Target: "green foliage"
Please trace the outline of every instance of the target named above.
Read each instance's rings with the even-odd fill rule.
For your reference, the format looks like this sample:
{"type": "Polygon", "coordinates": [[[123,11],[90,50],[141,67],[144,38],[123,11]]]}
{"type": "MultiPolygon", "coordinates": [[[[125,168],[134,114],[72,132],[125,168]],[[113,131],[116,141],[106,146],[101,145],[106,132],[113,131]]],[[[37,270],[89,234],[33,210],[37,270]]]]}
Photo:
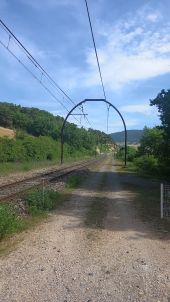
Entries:
{"type": "Polygon", "coordinates": [[[73,175],[69,177],[66,183],[66,187],[69,188],[75,188],[80,185],[84,177],[83,175],[73,175]]]}
{"type": "Polygon", "coordinates": [[[59,153],[59,143],[53,140],[52,138],[48,137],[43,137],[41,136],[37,138],[29,136],[27,136],[19,140],[4,138],[0,138],[0,162],[20,162],[34,160],[38,161],[47,160],[51,160],[57,158],[57,157],[59,153]]]}
{"type": "Polygon", "coordinates": [[[152,129],[145,127],[144,130],[143,135],[140,141],[139,154],[140,155],[152,155],[156,157],[161,158],[163,154],[161,153],[164,143],[164,130],[156,127],[152,128],[152,129]]]}
{"type": "Polygon", "coordinates": [[[140,173],[146,173],[150,175],[157,175],[159,171],[158,160],[152,155],[146,156],[148,155],[144,155],[139,157],[134,160],[134,163],[140,173]]]}
{"type": "Polygon", "coordinates": [[[58,163],[56,160],[52,161],[47,160],[45,161],[36,161],[12,162],[6,162],[0,163],[0,175],[6,175],[10,173],[21,171],[28,171],[30,170],[42,168],[56,165],[58,163]]]}
{"type": "Polygon", "coordinates": [[[158,107],[158,112],[160,113],[160,117],[162,125],[158,127],[155,127],[151,129],[146,127],[144,128],[143,135],[140,141],[140,146],[138,149],[137,156],[134,160],[134,164],[140,173],[147,174],[155,176],[161,176],[168,177],[170,174],[170,90],[162,90],[157,96],[156,98],[150,101],[150,105],[158,107]]]}
{"type": "Polygon", "coordinates": [[[150,101],[150,105],[153,106],[157,106],[158,110],[159,114],[160,112],[160,117],[162,124],[162,126],[166,133],[168,138],[170,139],[170,90],[164,91],[166,90],[162,90],[157,96],[156,98],[150,101]]]}
{"type": "Polygon", "coordinates": [[[30,192],[26,193],[23,197],[25,201],[25,205],[28,211],[29,216],[25,218],[21,218],[18,214],[17,210],[16,209],[13,205],[6,203],[1,203],[0,206],[0,240],[4,238],[6,235],[11,234],[22,231],[23,230],[29,226],[32,221],[33,218],[39,217],[43,217],[46,212],[55,209],[57,205],[59,205],[62,201],[59,193],[52,190],[46,189],[43,190],[41,187],[41,189],[31,190],[30,192]]]}
{"type": "Polygon", "coordinates": [[[43,212],[44,211],[48,211],[54,209],[59,201],[59,193],[45,188],[38,188],[40,189],[30,191],[26,195],[25,193],[24,200],[25,200],[28,207],[28,210],[29,214],[36,215],[43,212]]]}
{"type": "MultiPolygon", "coordinates": [[[[58,160],[60,156],[60,134],[63,118],[58,116],[53,116],[52,114],[45,111],[34,108],[28,108],[6,103],[0,103],[0,126],[7,127],[11,127],[16,129],[16,139],[0,138],[0,163],[17,162],[21,162],[54,160],[58,160]]],[[[78,158],[88,156],[94,156],[96,147],[98,145],[102,151],[107,149],[107,144],[112,143],[112,139],[103,132],[91,129],[78,128],[75,124],[67,122],[64,134],[64,140],[65,144],[64,153],[65,158],[78,158]]]]}
{"type": "Polygon", "coordinates": [[[166,90],[162,90],[157,96],[156,98],[150,101],[151,106],[155,106],[158,108],[158,112],[160,113],[161,124],[162,123],[161,127],[163,130],[164,131],[163,136],[163,142],[161,147],[162,147],[160,152],[161,156],[161,158],[159,154],[160,164],[161,168],[164,167],[167,174],[169,170],[169,176],[170,174],[169,168],[168,170],[167,167],[170,167],[170,90],[164,91],[166,90]]]}
{"type": "MultiPolygon", "coordinates": [[[[127,146],[127,161],[133,161],[136,156],[137,156],[137,152],[136,148],[131,146],[127,146]]],[[[125,151],[124,147],[119,147],[116,157],[119,159],[124,160],[125,153],[124,149],[125,151]]]]}
{"type": "Polygon", "coordinates": [[[24,224],[22,220],[17,214],[16,210],[15,210],[14,206],[13,206],[9,204],[0,204],[0,239],[4,238],[7,234],[9,234],[23,230],[24,224]]]}

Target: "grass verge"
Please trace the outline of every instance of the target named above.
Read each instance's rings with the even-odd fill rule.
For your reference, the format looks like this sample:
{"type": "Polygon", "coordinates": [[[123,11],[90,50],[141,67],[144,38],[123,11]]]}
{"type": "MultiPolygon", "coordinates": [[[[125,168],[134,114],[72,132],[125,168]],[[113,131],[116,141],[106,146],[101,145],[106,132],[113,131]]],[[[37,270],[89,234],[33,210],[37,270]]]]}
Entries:
{"type": "Polygon", "coordinates": [[[0,204],[0,240],[6,236],[6,235],[19,232],[23,230],[24,228],[24,224],[23,220],[19,216],[15,208],[14,209],[14,205],[8,204],[0,204]]]}
{"type": "Polygon", "coordinates": [[[28,210],[28,214],[33,215],[31,216],[36,216],[45,212],[48,211],[55,209],[58,204],[59,206],[60,200],[60,195],[59,193],[52,190],[39,188],[38,189],[29,191],[26,195],[25,193],[24,199],[26,203],[26,206],[28,210]]]}
{"type": "MultiPolygon", "coordinates": [[[[60,164],[60,160],[59,158],[54,160],[36,161],[17,162],[8,162],[0,163],[0,174],[1,176],[5,176],[13,173],[22,172],[27,172],[33,170],[54,166],[60,164]]],[[[87,160],[93,157],[91,156],[90,156],[82,154],[82,156],[76,157],[71,157],[73,156],[67,157],[65,159],[65,163],[69,163],[78,161],[83,160],[87,160]]]]}
{"type": "Polygon", "coordinates": [[[124,172],[133,174],[143,178],[158,181],[169,181],[169,177],[165,175],[154,172],[148,171],[145,169],[140,169],[136,166],[134,162],[127,162],[127,166],[125,168],[124,163],[124,162],[120,160],[115,160],[114,159],[117,172],[124,172]]]}
{"type": "Polygon", "coordinates": [[[0,241],[9,235],[20,232],[35,225],[36,223],[40,222],[43,218],[47,217],[48,212],[56,208],[62,203],[63,199],[59,193],[52,190],[46,189],[43,190],[39,188],[38,189],[30,190],[29,192],[25,193],[23,197],[22,196],[23,205],[25,209],[24,211],[26,215],[22,215],[19,211],[17,207],[17,202],[16,204],[4,203],[0,204],[0,241]]]}
{"type": "Polygon", "coordinates": [[[60,163],[58,162],[60,161],[51,161],[47,160],[49,161],[39,161],[41,162],[35,161],[25,162],[21,163],[17,162],[0,163],[0,175],[4,176],[10,174],[18,172],[26,172],[31,170],[35,170],[41,168],[49,167],[53,166],[60,163]]]}

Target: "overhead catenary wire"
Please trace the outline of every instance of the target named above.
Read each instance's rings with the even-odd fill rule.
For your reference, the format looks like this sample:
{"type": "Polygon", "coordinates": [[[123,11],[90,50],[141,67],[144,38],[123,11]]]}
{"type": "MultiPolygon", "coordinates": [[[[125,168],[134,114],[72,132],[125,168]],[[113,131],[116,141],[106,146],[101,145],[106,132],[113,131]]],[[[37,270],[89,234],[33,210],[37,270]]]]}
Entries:
{"type": "Polygon", "coordinates": [[[32,55],[26,48],[19,40],[14,34],[0,18],[0,22],[1,24],[5,29],[8,34],[9,34],[10,40],[12,36],[17,43],[24,51],[27,55],[28,59],[33,63],[36,68],[38,68],[39,67],[44,75],[46,75],[55,86],[65,95],[67,99],[69,99],[75,106],[75,103],[68,95],[56,82],[37,61],[32,55]]]}
{"type": "Polygon", "coordinates": [[[102,87],[104,98],[105,100],[106,98],[106,96],[104,84],[102,76],[101,69],[98,56],[96,44],[95,40],[94,35],[92,24],[90,14],[87,0],[85,0],[85,1],[87,12],[89,23],[92,37],[94,48],[97,62],[99,73],[102,87]]]}
{"type": "Polygon", "coordinates": [[[6,50],[7,48],[7,50],[18,62],[19,63],[23,66],[25,70],[31,74],[33,78],[37,80],[40,84],[41,85],[53,96],[58,103],[60,103],[60,104],[68,113],[69,111],[66,107],[50,90],[50,89],[47,88],[49,87],[45,87],[47,86],[43,84],[41,80],[39,80],[37,76],[21,61],[9,48],[10,47],[6,46],[0,39],[0,43],[6,50]]]}
{"type": "MultiPolygon", "coordinates": [[[[37,61],[33,56],[19,40],[14,34],[0,18],[0,24],[8,35],[9,39],[8,40],[8,44],[6,47],[3,42],[1,43],[8,51],[9,49],[9,44],[12,37],[15,42],[25,54],[27,57],[32,63],[40,72],[41,76],[40,81],[34,74],[34,77],[50,94],[54,96],[52,97],[63,106],[67,111],[68,113],[68,110],[64,104],[56,98],[56,96],[51,92],[49,92],[51,90],[42,83],[42,78],[45,76],[50,82],[50,83],[58,89],[72,104],[76,105],[76,104],[68,95],[56,82],[49,74],[37,61]]],[[[32,71],[27,68],[27,66],[11,51],[10,50],[11,55],[12,53],[14,57],[17,58],[18,62],[23,63],[21,64],[26,67],[24,68],[31,73],[33,75],[32,71]]],[[[90,123],[86,116],[83,117],[87,120],[87,121],[90,125],[90,123]]],[[[81,110],[80,107],[79,110],[81,110]]]]}
{"type": "MultiPolygon", "coordinates": [[[[103,92],[104,98],[106,101],[106,95],[103,79],[100,65],[97,49],[95,40],[94,33],[91,20],[88,4],[87,0],[85,0],[85,2],[88,18],[91,34],[94,48],[97,64],[100,78],[100,79],[103,92]]],[[[109,116],[109,112],[110,106],[107,106],[107,134],[108,132],[108,126],[109,116]]]]}
{"type": "MultiPolygon", "coordinates": [[[[65,105],[55,96],[53,92],[51,92],[51,90],[43,83],[42,82],[22,61],[10,50],[8,46],[6,46],[0,39],[0,44],[17,60],[19,64],[21,64],[24,69],[31,74],[32,77],[37,81],[38,81],[41,86],[52,96],[56,103],[59,103],[68,113],[69,111],[65,105]]],[[[77,122],[79,123],[79,120],[77,118],[73,117],[76,121],[77,122]]]]}

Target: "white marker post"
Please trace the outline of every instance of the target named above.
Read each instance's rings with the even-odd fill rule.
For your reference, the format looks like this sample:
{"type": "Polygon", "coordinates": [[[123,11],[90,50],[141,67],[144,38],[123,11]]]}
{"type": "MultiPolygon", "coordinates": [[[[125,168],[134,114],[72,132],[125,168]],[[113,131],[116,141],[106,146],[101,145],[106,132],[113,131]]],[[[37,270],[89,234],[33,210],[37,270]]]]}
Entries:
{"type": "Polygon", "coordinates": [[[161,215],[161,219],[163,219],[163,196],[164,198],[163,194],[164,196],[163,191],[163,185],[161,182],[161,186],[160,199],[161,199],[160,202],[160,209],[161,215]]]}

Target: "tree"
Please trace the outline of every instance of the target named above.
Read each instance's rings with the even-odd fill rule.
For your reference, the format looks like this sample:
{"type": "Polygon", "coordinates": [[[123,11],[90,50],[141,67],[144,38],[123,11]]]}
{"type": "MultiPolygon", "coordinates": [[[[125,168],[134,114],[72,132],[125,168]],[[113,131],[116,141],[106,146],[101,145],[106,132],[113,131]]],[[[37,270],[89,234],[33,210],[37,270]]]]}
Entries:
{"type": "Polygon", "coordinates": [[[140,141],[140,145],[138,151],[140,156],[141,155],[152,155],[158,158],[162,157],[162,150],[164,143],[164,130],[162,129],[157,128],[159,127],[149,128],[145,127],[144,130],[143,135],[140,141]]]}
{"type": "Polygon", "coordinates": [[[160,112],[160,117],[162,124],[162,126],[169,139],[170,139],[170,90],[164,91],[166,90],[162,90],[157,96],[155,99],[151,100],[150,101],[150,105],[153,106],[153,105],[157,106],[158,110],[159,114],[160,112]]]}

